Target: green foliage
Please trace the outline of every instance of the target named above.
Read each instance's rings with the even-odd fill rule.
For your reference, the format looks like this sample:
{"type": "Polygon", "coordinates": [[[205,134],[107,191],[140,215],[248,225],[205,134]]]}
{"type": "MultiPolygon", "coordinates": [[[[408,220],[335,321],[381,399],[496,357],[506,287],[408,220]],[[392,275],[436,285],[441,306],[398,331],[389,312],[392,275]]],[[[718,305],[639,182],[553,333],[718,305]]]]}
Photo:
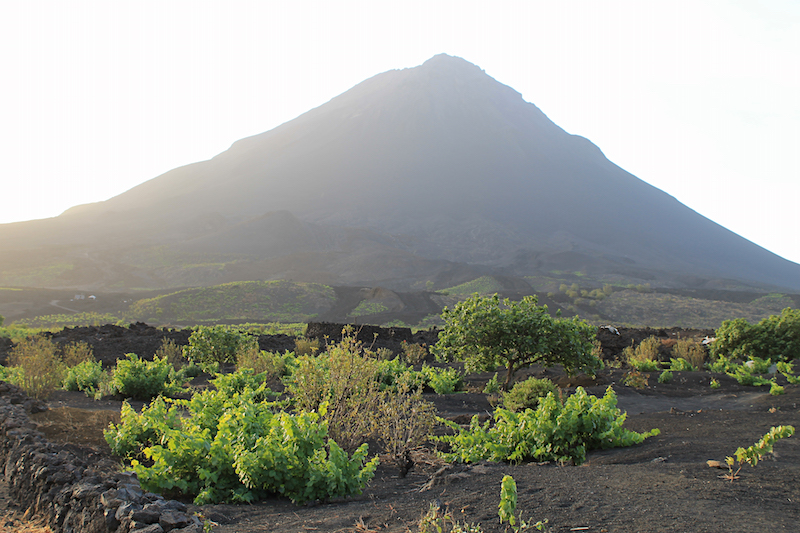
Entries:
{"type": "Polygon", "coordinates": [[[212,324],[222,320],[257,320],[265,322],[305,323],[331,308],[336,299],[335,293],[331,287],[318,284],[276,280],[272,281],[250,281],[232,282],[210,287],[197,287],[138,301],[131,305],[129,312],[131,318],[137,320],[202,324],[212,324]]]}
{"type": "Polygon", "coordinates": [[[721,385],[720,386],[720,382],[716,379],[714,379],[712,378],[710,382],[710,388],[715,389],[719,389],[721,385]]]}
{"type": "Polygon", "coordinates": [[[775,361],[789,361],[800,357],[800,310],[786,308],[778,315],[772,315],[763,319],[757,325],[752,325],[743,319],[726,320],[716,332],[716,340],[711,346],[711,353],[716,356],[720,355],[740,357],[740,358],[755,357],[775,361]]]}
{"type": "Polygon", "coordinates": [[[771,381],[770,384],[770,394],[774,396],[777,396],[785,393],[785,390],[783,386],[778,385],[775,381],[771,381]]]}
{"type": "Polygon", "coordinates": [[[416,448],[426,443],[436,424],[436,410],[433,404],[422,399],[421,389],[412,390],[406,386],[401,386],[398,392],[384,392],[378,408],[378,412],[375,423],[375,435],[391,462],[399,467],[401,478],[405,476],[413,464],[410,453],[416,448]]]}
{"type": "Polygon", "coordinates": [[[190,400],[165,400],[157,397],[139,416],[127,404],[123,404],[122,421],[119,426],[111,425],[104,435],[115,454],[127,457],[145,457],[150,467],[134,458],[131,464],[145,490],[180,496],[192,496],[197,504],[225,502],[250,502],[274,494],[285,496],[297,502],[358,494],[373,476],[377,465],[377,457],[366,462],[367,444],[361,446],[350,457],[332,440],[327,438],[327,424],[320,418],[325,411],[293,414],[273,411],[275,404],[258,399],[264,395],[263,385],[253,389],[247,384],[238,393],[231,380],[223,384],[217,377],[218,389],[195,394],[190,400]],[[179,407],[186,410],[186,416],[181,416],[179,407]]]}
{"type": "Polygon", "coordinates": [[[94,397],[101,388],[101,386],[109,377],[103,370],[101,362],[90,360],[86,360],[68,368],[63,384],[64,389],[68,391],[79,391],[83,392],[90,397],[94,397]]]}
{"type": "Polygon", "coordinates": [[[679,339],[672,350],[673,355],[678,359],[683,359],[689,363],[694,369],[703,369],[706,357],[706,350],[703,345],[691,339],[679,339]]]}
{"type": "Polygon", "coordinates": [[[771,361],[753,357],[755,358],[738,365],[734,364],[730,366],[730,370],[726,370],[726,374],[736,379],[738,383],[747,386],[758,386],[769,385],[773,382],[768,380],[760,375],[766,373],[771,365],[771,361]]]}
{"type": "Polygon", "coordinates": [[[660,374],[658,378],[658,382],[664,384],[668,383],[673,379],[673,375],[671,371],[665,370],[660,374]]]}
{"type": "Polygon", "coordinates": [[[249,368],[258,374],[264,374],[265,381],[270,381],[278,379],[289,374],[296,363],[296,358],[294,352],[286,352],[282,355],[277,353],[258,350],[256,346],[252,349],[240,350],[237,356],[237,369],[249,368]]]}
{"type": "MultiPolygon", "coordinates": [[[[545,531],[548,520],[540,521],[534,524],[523,521],[520,514],[519,518],[516,513],[517,503],[517,489],[515,480],[510,475],[505,475],[501,482],[500,502],[498,506],[498,514],[501,524],[508,523],[515,533],[531,530],[545,531]]],[[[419,533],[484,533],[481,524],[467,524],[456,521],[448,510],[432,504],[420,522],[419,533]]]]}
{"type": "Polygon", "coordinates": [[[496,372],[491,379],[487,382],[482,392],[487,395],[496,394],[500,392],[500,385],[498,381],[498,376],[496,372]]]}
{"type": "Polygon", "coordinates": [[[57,353],[57,345],[43,336],[36,336],[21,341],[11,349],[8,359],[9,367],[18,367],[14,383],[19,386],[31,397],[37,399],[46,399],[55,390],[60,388],[65,370],[63,362],[57,353]]]}
{"type": "Polygon", "coordinates": [[[184,348],[184,355],[188,360],[199,364],[214,363],[235,363],[239,352],[257,349],[257,341],[255,337],[219,325],[210,327],[204,326],[198,326],[190,336],[188,346],[184,348]]]}
{"type": "Polygon", "coordinates": [[[490,297],[475,295],[455,305],[453,309],[445,308],[441,314],[445,324],[437,343],[431,350],[441,359],[454,359],[464,361],[468,372],[492,370],[499,364],[506,366],[507,372],[504,388],[508,389],[512,383],[514,373],[520,368],[536,363],[546,366],[561,364],[567,372],[584,371],[592,373],[599,367],[599,361],[592,353],[592,341],[595,337],[596,328],[577,318],[568,320],[549,316],[546,306],[538,306],[536,296],[527,296],[516,303],[507,298],[501,302],[497,294],[490,297]]]}
{"type": "Polygon", "coordinates": [[[795,376],[794,373],[793,364],[786,362],[777,362],[776,365],[777,369],[787,380],[791,384],[796,384],[800,383],[800,376],[795,376]]]}
{"type": "Polygon", "coordinates": [[[449,367],[445,368],[437,368],[423,365],[422,372],[428,385],[433,389],[436,394],[452,394],[460,389],[463,385],[463,374],[454,368],[449,367]]]}
{"type": "Polygon", "coordinates": [[[389,310],[389,308],[378,302],[363,300],[347,315],[350,317],[360,317],[383,313],[389,310]]]}
{"type": "Polygon", "coordinates": [[[86,312],[81,313],[63,314],[55,314],[40,316],[30,319],[20,319],[16,320],[15,325],[31,328],[39,328],[49,330],[59,330],[65,327],[88,326],[96,326],[104,324],[121,324],[124,322],[123,318],[106,313],[86,312]]]}
{"type": "Polygon", "coordinates": [[[111,424],[104,432],[105,439],[114,454],[120,457],[129,459],[141,456],[141,451],[146,448],[159,442],[168,430],[181,427],[181,417],[178,409],[173,403],[168,404],[162,397],[157,397],[150,404],[143,407],[140,415],[125,400],[121,408],[121,420],[119,425],[111,424]]]}
{"type": "Polygon", "coordinates": [[[632,346],[626,347],[623,351],[623,358],[633,367],[640,371],[647,372],[658,370],[659,366],[658,360],[660,341],[657,337],[651,336],[641,341],[636,347],[632,346]]]}
{"type": "Polygon", "coordinates": [[[536,409],[541,399],[552,393],[556,393],[556,388],[552,381],[548,379],[540,379],[532,377],[524,381],[516,383],[511,390],[502,395],[502,403],[504,408],[510,411],[515,412],[521,411],[525,409],[536,409]]]}
{"type": "Polygon", "coordinates": [[[344,449],[348,451],[355,449],[372,428],[380,399],[379,361],[352,335],[352,330],[348,330],[339,343],[329,346],[326,352],[316,357],[306,356],[297,358],[297,368],[283,381],[297,411],[317,411],[324,402],[328,406],[324,416],[330,436],[344,449]]]}
{"type": "Polygon", "coordinates": [[[491,294],[503,290],[505,286],[492,276],[483,276],[468,282],[440,291],[445,294],[454,295],[491,294]]]}
{"type": "Polygon", "coordinates": [[[643,374],[637,369],[633,369],[625,374],[623,380],[623,384],[637,389],[645,389],[648,385],[649,374],[643,374]]]}
{"type": "Polygon", "coordinates": [[[715,360],[711,362],[706,365],[708,369],[712,372],[719,372],[717,373],[725,372],[734,371],[737,365],[736,362],[729,358],[719,354],[715,360]]]}
{"type": "Polygon", "coordinates": [[[634,369],[640,372],[654,372],[660,370],[660,364],[658,361],[645,359],[632,359],[628,362],[634,369]]]}
{"type": "Polygon", "coordinates": [[[752,467],[756,466],[758,462],[765,454],[772,453],[774,445],[778,440],[792,436],[795,432],[795,427],[790,426],[782,426],[772,427],[769,432],[753,445],[747,448],[739,447],[735,453],[735,458],[730,456],[726,457],[726,463],[729,470],[728,474],[722,477],[731,481],[731,482],[739,478],[739,473],[744,464],[748,464],[752,467]],[[734,471],[733,469],[738,463],[738,468],[734,471]]]}
{"type": "Polygon", "coordinates": [[[402,342],[403,358],[407,364],[414,365],[420,364],[424,362],[428,353],[427,348],[423,345],[415,343],[409,343],[405,341],[402,342]]]}
{"type": "Polygon", "coordinates": [[[588,395],[582,387],[578,387],[575,393],[562,404],[552,392],[542,400],[536,410],[528,409],[519,414],[502,408],[495,409],[493,426],[488,421],[481,427],[477,416],[473,417],[468,431],[454,423],[440,418],[442,423],[456,431],[456,435],[447,435],[433,438],[450,445],[452,452],[441,454],[447,461],[474,462],[484,460],[517,462],[528,460],[583,463],[589,450],[628,446],[643,442],[645,438],[659,434],[657,429],[642,434],[622,428],[626,415],[616,407],[617,400],[613,390],[610,386],[602,399],[588,395]]]}
{"type": "Polygon", "coordinates": [[[498,514],[501,524],[507,522],[515,533],[519,533],[534,528],[540,531],[544,531],[548,520],[540,521],[534,524],[522,520],[521,516],[516,516],[517,500],[517,488],[516,483],[512,476],[506,475],[502,478],[501,487],[500,502],[498,506],[498,514]]]}
{"type": "Polygon", "coordinates": [[[318,353],[320,349],[320,344],[319,339],[297,338],[295,341],[295,352],[297,356],[310,355],[314,355],[318,353]]]}
{"type": "Polygon", "coordinates": [[[671,371],[696,371],[699,370],[690,363],[690,362],[683,358],[671,358],[669,367],[671,371]]]}
{"type": "Polygon", "coordinates": [[[90,345],[86,342],[80,341],[81,342],[68,343],[62,346],[62,360],[67,367],[72,367],[86,361],[94,361],[93,351],[90,345]]]}
{"type": "Polygon", "coordinates": [[[148,400],[160,394],[175,394],[180,392],[185,380],[185,376],[175,370],[167,359],[154,356],[153,362],[138,358],[137,354],[129,353],[122,359],[118,360],[112,376],[112,387],[123,396],[141,400],[148,400]]]}

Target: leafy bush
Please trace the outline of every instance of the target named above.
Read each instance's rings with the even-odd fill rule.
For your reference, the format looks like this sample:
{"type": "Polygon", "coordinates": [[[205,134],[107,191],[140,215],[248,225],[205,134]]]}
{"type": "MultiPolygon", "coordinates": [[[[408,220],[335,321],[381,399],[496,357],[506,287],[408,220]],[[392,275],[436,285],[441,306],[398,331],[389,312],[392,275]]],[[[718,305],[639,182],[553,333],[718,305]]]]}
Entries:
{"type": "Polygon", "coordinates": [[[122,422],[106,431],[106,439],[114,452],[121,456],[146,458],[152,465],[146,466],[136,458],[130,462],[145,490],[181,496],[192,496],[197,504],[224,502],[250,502],[271,495],[283,495],[299,503],[320,499],[358,494],[373,476],[378,462],[377,457],[366,462],[367,444],[361,446],[350,457],[331,439],[327,438],[327,424],[322,418],[325,411],[293,414],[273,411],[275,404],[257,400],[262,393],[247,386],[240,392],[233,392],[225,386],[217,390],[207,390],[194,395],[190,400],[170,400],[156,399],[138,415],[127,404],[123,405],[122,422]],[[187,409],[186,416],[179,416],[179,407],[187,409]]]}
{"type": "Polygon", "coordinates": [[[697,371],[698,369],[690,363],[690,362],[683,358],[671,358],[669,367],[671,371],[697,371]]]}
{"type": "Polygon", "coordinates": [[[252,349],[257,343],[256,337],[228,329],[224,326],[198,326],[189,338],[189,344],[184,349],[184,355],[188,360],[199,364],[216,363],[232,363],[236,361],[238,352],[252,349]]]}
{"type": "Polygon", "coordinates": [[[328,405],[324,415],[330,436],[346,451],[354,450],[370,432],[380,399],[379,363],[372,353],[363,349],[362,345],[349,331],[338,344],[329,346],[326,352],[316,357],[304,356],[297,358],[297,368],[284,381],[287,391],[291,397],[296,411],[318,411],[323,403],[328,405]]]}
{"type": "Polygon", "coordinates": [[[403,358],[406,363],[410,365],[417,365],[424,362],[428,354],[427,348],[423,345],[415,343],[410,343],[402,341],[403,358]]]}
{"type": "Polygon", "coordinates": [[[754,468],[760,459],[766,454],[771,453],[776,441],[783,438],[787,438],[791,436],[795,433],[795,427],[790,426],[782,426],[772,427],[769,432],[753,445],[747,448],[739,447],[734,455],[736,458],[729,456],[725,459],[729,470],[728,474],[720,477],[733,481],[739,478],[739,473],[744,464],[748,464],[754,468]],[[735,472],[733,468],[738,462],[738,468],[735,472]]]}
{"type": "Polygon", "coordinates": [[[498,382],[498,376],[496,372],[491,379],[487,382],[482,392],[488,395],[496,394],[500,392],[500,386],[498,382]]]}
{"type": "Polygon", "coordinates": [[[19,371],[16,375],[15,384],[19,386],[31,397],[37,399],[46,399],[52,392],[61,387],[63,377],[65,369],[61,360],[57,353],[57,347],[53,342],[42,336],[35,336],[19,342],[10,352],[8,360],[9,367],[18,367],[19,371]]]}
{"type": "Polygon", "coordinates": [[[736,366],[737,366],[736,362],[729,358],[722,355],[718,355],[715,360],[708,363],[707,368],[712,372],[726,372],[735,370],[736,366]]]}
{"type": "Polygon", "coordinates": [[[65,344],[62,348],[62,360],[67,367],[73,367],[86,361],[94,361],[93,351],[90,345],[85,342],[82,341],[78,342],[65,344]]]}
{"type": "Polygon", "coordinates": [[[183,350],[171,339],[163,338],[161,344],[154,354],[161,359],[166,359],[173,367],[176,371],[181,368],[183,361],[183,350]]]}
{"type": "Polygon", "coordinates": [[[785,377],[790,384],[796,384],[800,383],[800,376],[794,376],[794,371],[792,363],[782,362],[777,362],[776,365],[777,370],[785,377]]]}
{"type": "Polygon", "coordinates": [[[672,354],[678,359],[683,359],[696,369],[703,369],[705,364],[706,354],[706,350],[703,345],[691,339],[679,339],[672,349],[672,354]]]}
{"type": "Polygon", "coordinates": [[[448,435],[432,438],[449,444],[452,452],[441,454],[447,461],[473,462],[484,460],[518,462],[526,460],[572,462],[577,465],[585,461],[586,454],[589,450],[628,446],[643,442],[647,437],[660,434],[658,428],[641,434],[621,427],[627,416],[616,407],[617,401],[613,388],[609,387],[602,399],[588,395],[582,387],[578,387],[575,393],[562,404],[552,392],[542,400],[536,410],[527,409],[520,414],[498,407],[494,413],[494,426],[487,421],[482,427],[476,414],[467,431],[456,424],[440,418],[440,422],[456,431],[456,435],[448,435]]]}
{"type": "Polygon", "coordinates": [[[459,390],[463,385],[463,374],[454,368],[436,368],[425,365],[422,369],[422,372],[428,385],[438,394],[451,394],[459,390]]]}
{"type": "Polygon", "coordinates": [[[319,352],[320,348],[320,343],[318,338],[313,339],[303,338],[296,338],[295,341],[295,352],[297,356],[310,355],[315,355],[319,352]]]}
{"type": "Polygon", "coordinates": [[[772,315],[763,319],[757,325],[752,325],[743,319],[725,320],[716,332],[716,339],[711,345],[711,353],[715,356],[723,355],[744,358],[754,356],[775,361],[789,361],[800,357],[800,310],[785,308],[780,315],[772,315]]]}
{"type": "Polygon", "coordinates": [[[445,324],[438,341],[431,349],[438,358],[462,360],[469,372],[492,370],[498,365],[503,364],[507,370],[504,389],[508,389],[513,381],[514,373],[520,368],[536,363],[546,366],[561,364],[568,373],[580,370],[592,373],[599,367],[599,361],[592,353],[592,341],[595,337],[596,328],[577,318],[569,320],[549,316],[546,306],[539,306],[536,296],[527,296],[516,303],[507,298],[501,302],[497,294],[491,297],[474,296],[456,304],[453,309],[445,308],[441,314],[445,324]]]}
{"type": "Polygon", "coordinates": [[[282,377],[289,374],[293,365],[295,364],[295,356],[294,352],[286,352],[282,355],[272,352],[262,351],[257,349],[253,349],[243,350],[238,353],[236,365],[238,369],[249,368],[258,374],[264,373],[266,381],[271,381],[282,377]]]}
{"type": "Polygon", "coordinates": [[[169,429],[181,428],[181,417],[178,409],[173,403],[168,404],[162,397],[157,397],[148,405],[143,406],[141,414],[137,413],[127,401],[123,401],[121,409],[121,420],[119,426],[111,423],[104,433],[105,439],[114,454],[120,457],[130,459],[136,457],[141,457],[142,450],[159,442],[169,429]]]}
{"type": "Polygon", "coordinates": [[[643,339],[634,349],[634,346],[626,347],[623,351],[623,356],[631,366],[642,372],[656,371],[659,367],[658,360],[659,351],[658,349],[661,344],[660,340],[653,336],[643,339]]]}
{"type": "Polygon", "coordinates": [[[398,392],[385,392],[379,405],[375,425],[375,435],[392,463],[398,466],[401,477],[405,477],[408,471],[414,464],[410,455],[410,451],[426,443],[436,424],[436,410],[433,404],[422,399],[421,389],[412,390],[403,385],[398,392]]]}
{"type": "Polygon", "coordinates": [[[101,362],[90,360],[86,360],[68,369],[63,384],[63,388],[68,391],[80,391],[86,393],[87,396],[93,397],[100,390],[101,386],[108,378],[107,374],[103,370],[101,362]]]}
{"type": "Polygon", "coordinates": [[[673,379],[673,375],[671,371],[665,370],[659,375],[658,382],[664,384],[668,383],[673,379]]]}
{"type": "Polygon", "coordinates": [[[541,399],[552,393],[556,393],[556,388],[552,381],[548,379],[540,379],[532,377],[524,381],[516,383],[511,390],[502,395],[502,399],[503,407],[509,411],[516,412],[526,409],[536,409],[541,399]]]}
{"type": "Polygon", "coordinates": [[[124,396],[142,400],[147,400],[161,394],[175,394],[181,392],[181,388],[185,379],[180,373],[176,373],[168,360],[155,356],[152,362],[141,359],[135,354],[129,352],[124,359],[118,359],[112,378],[112,385],[115,390],[124,396]]]}

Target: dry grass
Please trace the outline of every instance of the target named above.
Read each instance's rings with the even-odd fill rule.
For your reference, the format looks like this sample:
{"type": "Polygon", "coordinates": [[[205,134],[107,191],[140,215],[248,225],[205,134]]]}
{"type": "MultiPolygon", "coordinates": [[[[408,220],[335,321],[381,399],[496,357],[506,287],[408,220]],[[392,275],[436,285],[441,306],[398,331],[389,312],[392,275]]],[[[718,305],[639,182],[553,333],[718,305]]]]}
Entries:
{"type": "Polygon", "coordinates": [[[31,397],[37,399],[44,400],[55,390],[61,386],[65,370],[64,364],[57,353],[57,345],[45,337],[37,336],[25,340],[16,345],[11,351],[8,360],[9,366],[15,366],[23,369],[17,384],[31,397]]]}

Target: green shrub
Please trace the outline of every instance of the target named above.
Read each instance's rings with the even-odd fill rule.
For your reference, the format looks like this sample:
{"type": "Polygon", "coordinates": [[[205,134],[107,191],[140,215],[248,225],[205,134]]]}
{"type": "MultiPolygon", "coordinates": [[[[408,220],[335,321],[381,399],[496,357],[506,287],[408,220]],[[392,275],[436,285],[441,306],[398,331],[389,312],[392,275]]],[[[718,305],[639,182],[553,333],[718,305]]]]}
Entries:
{"type": "Polygon", "coordinates": [[[746,358],[752,356],[774,361],[789,361],[800,357],[800,310],[786,308],[778,315],[772,315],[763,319],[757,325],[752,325],[743,319],[725,320],[716,332],[716,339],[711,345],[711,352],[713,356],[724,355],[730,357],[746,358]]]}
{"type": "Polygon", "coordinates": [[[188,360],[199,364],[216,363],[232,363],[236,362],[238,352],[252,349],[257,343],[257,339],[253,336],[228,329],[224,326],[198,326],[189,338],[189,344],[184,349],[184,355],[188,360]]]}
{"type": "Polygon", "coordinates": [[[64,389],[68,391],[80,391],[86,393],[87,396],[94,397],[97,392],[101,389],[101,385],[109,378],[103,370],[101,362],[90,360],[85,360],[72,367],[67,370],[63,385],[64,389]]]}
{"type": "Polygon", "coordinates": [[[196,504],[227,502],[251,502],[272,495],[281,495],[300,503],[321,499],[359,494],[375,472],[377,457],[366,462],[367,444],[361,446],[349,457],[334,441],[328,438],[323,406],[320,413],[297,413],[275,412],[275,403],[256,400],[262,393],[247,386],[238,393],[224,386],[217,390],[208,390],[196,394],[189,400],[164,400],[158,397],[138,415],[127,404],[123,404],[122,423],[106,430],[106,439],[116,454],[127,457],[144,457],[152,464],[148,467],[135,458],[130,462],[144,489],[173,496],[193,497],[196,504]],[[180,408],[187,410],[185,416],[179,416],[180,408]]]}
{"type": "Polygon", "coordinates": [[[422,369],[422,373],[425,377],[427,384],[438,394],[451,394],[461,389],[463,385],[463,377],[462,373],[455,369],[450,367],[446,368],[436,368],[424,365],[422,369]]]}
{"type": "Polygon", "coordinates": [[[119,393],[126,397],[142,400],[147,400],[161,394],[175,394],[180,392],[183,385],[182,376],[175,372],[168,360],[155,357],[152,362],[141,359],[135,354],[129,353],[122,359],[118,360],[112,376],[112,387],[119,393]]]}
{"type": "Polygon", "coordinates": [[[456,435],[448,435],[432,438],[450,444],[451,452],[441,454],[447,461],[474,462],[484,460],[518,462],[525,460],[571,462],[577,465],[585,461],[586,454],[589,450],[628,446],[643,442],[647,437],[659,434],[658,428],[641,434],[622,427],[626,417],[616,406],[617,400],[613,390],[610,386],[602,399],[588,395],[582,387],[578,387],[575,393],[562,404],[552,392],[542,400],[536,410],[527,410],[517,413],[498,407],[494,413],[494,426],[488,421],[481,427],[477,414],[466,431],[456,424],[440,418],[439,421],[456,431],[456,435]]]}
{"type": "Polygon", "coordinates": [[[524,381],[516,383],[511,390],[502,395],[502,401],[503,407],[509,411],[516,412],[526,409],[536,409],[541,399],[545,397],[550,393],[556,393],[556,388],[552,381],[548,379],[540,379],[532,377],[524,381]]]}
{"type": "Polygon", "coordinates": [[[310,355],[315,355],[319,352],[320,348],[320,342],[318,338],[311,339],[305,338],[296,338],[295,341],[295,352],[297,356],[310,355]]]}
{"type": "Polygon", "coordinates": [[[536,296],[527,296],[517,302],[506,299],[501,302],[497,294],[487,298],[476,294],[469,298],[456,304],[453,309],[444,308],[442,318],[445,324],[432,351],[441,360],[454,359],[464,361],[466,370],[470,372],[494,370],[498,365],[506,366],[507,373],[503,389],[508,390],[512,384],[514,374],[518,369],[536,363],[546,366],[561,364],[567,372],[584,371],[592,373],[600,366],[600,362],[593,354],[592,340],[596,337],[596,328],[576,317],[570,320],[550,316],[546,306],[539,306],[536,296]]]}
{"type": "Polygon", "coordinates": [[[36,336],[21,341],[11,349],[8,359],[8,366],[19,368],[15,384],[19,386],[31,397],[37,399],[46,399],[54,391],[60,388],[65,370],[63,363],[57,352],[57,346],[47,338],[40,336],[36,336]]]}
{"type": "Polygon", "coordinates": [[[777,369],[787,380],[791,384],[796,384],[800,383],[800,376],[794,376],[794,371],[792,363],[783,362],[779,362],[775,364],[777,369]]]}
{"type": "Polygon", "coordinates": [[[728,474],[720,477],[733,481],[739,478],[739,473],[744,464],[748,464],[754,468],[760,459],[766,454],[771,453],[775,444],[779,439],[791,437],[795,432],[795,428],[790,425],[773,427],[755,444],[747,448],[739,447],[733,456],[729,456],[725,459],[729,470],[728,474]],[[738,462],[738,468],[735,472],[733,468],[738,462]]]}
{"type": "Polygon", "coordinates": [[[184,357],[182,348],[177,345],[174,340],[165,338],[163,338],[161,344],[154,354],[161,359],[166,359],[171,364],[175,370],[179,370],[182,366],[184,357]]]}
{"type": "Polygon", "coordinates": [[[482,392],[488,395],[496,394],[500,392],[500,385],[498,381],[498,376],[496,372],[491,379],[487,382],[482,392]]]}
{"type": "Polygon", "coordinates": [[[737,364],[731,359],[722,355],[718,355],[715,360],[711,362],[706,365],[708,369],[712,372],[716,372],[721,373],[735,370],[737,364]]]}
{"type": "Polygon", "coordinates": [[[626,347],[623,351],[623,358],[633,367],[642,372],[656,371],[659,367],[658,361],[660,341],[657,337],[652,336],[642,340],[635,348],[634,346],[626,347]]]}
{"type": "Polygon", "coordinates": [[[62,348],[62,360],[67,367],[73,367],[85,361],[94,361],[93,351],[90,345],[85,342],[82,341],[65,344],[62,348]]]}
{"type": "Polygon", "coordinates": [[[428,354],[427,348],[423,345],[415,343],[410,343],[402,341],[403,358],[406,363],[410,365],[415,365],[422,364],[425,360],[428,354]]]}
{"type": "Polygon", "coordinates": [[[375,422],[375,435],[389,459],[394,464],[398,466],[401,477],[405,477],[408,471],[414,465],[410,452],[426,443],[436,424],[436,410],[433,404],[422,399],[421,389],[412,390],[402,385],[397,392],[385,391],[378,408],[378,413],[375,422]]]}
{"type": "Polygon", "coordinates": [[[381,390],[396,390],[398,382],[403,381],[405,375],[414,371],[409,366],[402,362],[399,356],[392,359],[379,360],[377,364],[377,378],[380,383],[381,390]]]}
{"type": "Polygon", "coordinates": [[[249,368],[258,374],[265,374],[265,381],[272,381],[289,374],[293,365],[295,360],[295,356],[293,352],[287,352],[283,355],[272,352],[262,351],[257,349],[241,350],[237,356],[237,369],[249,368]]]}
{"type": "Polygon", "coordinates": [[[703,345],[691,339],[680,339],[672,349],[672,354],[678,359],[683,359],[696,369],[703,369],[705,365],[706,355],[706,350],[703,345]]]}
{"type": "Polygon", "coordinates": [[[659,375],[658,382],[664,384],[668,383],[673,379],[673,375],[671,371],[665,370],[659,375]]]}
{"type": "Polygon", "coordinates": [[[671,358],[669,367],[671,371],[696,371],[699,370],[690,363],[690,362],[683,358],[671,358]]]}
{"type": "Polygon", "coordinates": [[[104,438],[115,455],[128,459],[141,456],[142,450],[159,442],[169,429],[181,428],[180,413],[176,406],[161,397],[157,397],[148,405],[143,406],[141,414],[137,413],[127,401],[123,401],[121,409],[121,420],[119,426],[111,423],[104,433],[104,438]]]}
{"type": "Polygon", "coordinates": [[[660,363],[658,361],[645,359],[632,359],[628,361],[632,367],[640,372],[653,372],[658,371],[660,367],[660,363]]]}
{"type": "Polygon", "coordinates": [[[318,411],[324,402],[327,406],[324,417],[328,425],[328,434],[346,451],[354,450],[370,432],[380,400],[379,361],[348,331],[339,343],[329,346],[326,352],[316,357],[304,356],[297,358],[297,366],[284,383],[297,411],[318,411]]]}

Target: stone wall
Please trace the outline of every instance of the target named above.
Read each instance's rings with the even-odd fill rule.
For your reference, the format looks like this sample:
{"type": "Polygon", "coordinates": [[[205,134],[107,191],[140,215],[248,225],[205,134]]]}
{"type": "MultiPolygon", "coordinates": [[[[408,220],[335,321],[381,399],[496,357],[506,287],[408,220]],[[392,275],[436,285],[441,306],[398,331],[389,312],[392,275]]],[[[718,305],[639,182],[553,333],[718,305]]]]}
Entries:
{"type": "Polygon", "coordinates": [[[74,445],[50,443],[38,432],[28,415],[32,411],[43,408],[42,403],[31,400],[16,386],[0,381],[0,429],[3,439],[0,449],[0,469],[8,486],[9,495],[21,509],[43,517],[53,531],[69,533],[165,533],[201,533],[203,528],[200,519],[188,514],[186,505],[177,501],[165,500],[161,495],[143,492],[134,473],[119,471],[118,464],[109,457],[94,450],[74,445]]]}

